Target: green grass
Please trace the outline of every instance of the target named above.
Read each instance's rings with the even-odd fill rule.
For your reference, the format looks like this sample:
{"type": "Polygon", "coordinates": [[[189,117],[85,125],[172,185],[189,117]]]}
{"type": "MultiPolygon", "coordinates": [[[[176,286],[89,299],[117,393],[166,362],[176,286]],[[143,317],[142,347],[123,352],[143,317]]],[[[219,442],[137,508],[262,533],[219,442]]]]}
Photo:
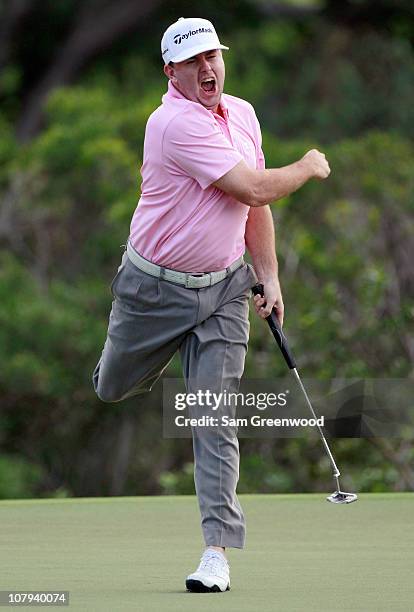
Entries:
{"type": "Polygon", "coordinates": [[[194,497],[170,497],[0,501],[0,590],[70,590],[70,610],[99,611],[224,611],[229,612],[263,610],[287,612],[414,611],[414,494],[367,494],[351,505],[336,506],[326,502],[323,495],[246,495],[241,497],[247,520],[247,542],[245,550],[229,550],[232,590],[223,594],[191,594],[184,591],[184,577],[197,566],[202,546],[197,503],[194,497]]]}

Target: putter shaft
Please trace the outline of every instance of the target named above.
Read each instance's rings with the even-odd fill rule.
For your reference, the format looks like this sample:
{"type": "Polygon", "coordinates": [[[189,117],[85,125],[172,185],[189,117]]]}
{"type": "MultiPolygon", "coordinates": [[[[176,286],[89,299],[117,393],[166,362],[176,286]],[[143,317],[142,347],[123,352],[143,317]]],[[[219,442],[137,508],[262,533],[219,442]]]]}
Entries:
{"type": "MultiPolygon", "coordinates": [[[[333,469],[333,476],[336,482],[337,490],[333,495],[326,498],[330,501],[334,501],[332,498],[336,495],[345,499],[336,503],[349,503],[358,499],[356,494],[342,492],[340,488],[339,479],[340,473],[326,439],[321,427],[317,421],[317,417],[311,403],[305,388],[298,373],[295,359],[291,352],[286,338],[284,335],[275,312],[273,310],[266,320],[279,347],[288,366],[294,373],[307,402],[309,408],[314,418],[326,451],[333,469]]],[[[259,283],[252,288],[253,295],[264,295],[264,286],[259,283]]]]}
{"type": "Polygon", "coordinates": [[[339,483],[338,478],[340,475],[340,473],[333,456],[325,437],[322,429],[317,421],[317,416],[313,408],[305,388],[302,382],[298,372],[296,368],[293,368],[293,371],[296,377],[306,399],[309,408],[316,422],[317,427],[321,436],[322,441],[324,445],[330,460],[334,471],[333,475],[337,482],[339,491],[339,483]]]}

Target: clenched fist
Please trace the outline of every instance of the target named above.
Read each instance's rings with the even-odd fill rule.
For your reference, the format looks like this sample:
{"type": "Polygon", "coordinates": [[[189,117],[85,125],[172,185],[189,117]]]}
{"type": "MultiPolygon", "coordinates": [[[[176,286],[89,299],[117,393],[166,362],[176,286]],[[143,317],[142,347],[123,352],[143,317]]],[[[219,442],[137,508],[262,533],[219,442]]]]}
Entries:
{"type": "Polygon", "coordinates": [[[309,178],[315,178],[319,180],[326,179],[329,175],[331,171],[325,155],[316,149],[312,149],[306,153],[300,161],[301,164],[306,167],[306,168],[309,173],[309,178]]]}

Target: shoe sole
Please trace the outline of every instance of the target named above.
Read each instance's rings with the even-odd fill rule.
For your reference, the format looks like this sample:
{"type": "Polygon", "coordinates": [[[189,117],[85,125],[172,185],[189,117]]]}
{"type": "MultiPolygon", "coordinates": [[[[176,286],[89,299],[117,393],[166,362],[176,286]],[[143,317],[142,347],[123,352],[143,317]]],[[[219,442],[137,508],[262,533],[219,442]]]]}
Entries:
{"type": "MultiPolygon", "coordinates": [[[[188,591],[193,592],[222,592],[220,588],[216,585],[211,586],[213,587],[208,587],[198,580],[186,580],[186,587],[188,591]]],[[[226,591],[230,591],[230,587],[228,584],[226,591]]]]}

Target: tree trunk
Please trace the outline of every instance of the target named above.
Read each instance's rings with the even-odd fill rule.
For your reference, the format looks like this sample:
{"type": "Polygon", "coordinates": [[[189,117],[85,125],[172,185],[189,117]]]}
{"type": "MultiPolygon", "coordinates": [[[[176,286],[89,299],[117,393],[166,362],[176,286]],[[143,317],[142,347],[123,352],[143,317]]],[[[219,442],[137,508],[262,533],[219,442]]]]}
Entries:
{"type": "Polygon", "coordinates": [[[154,0],[143,2],[135,0],[125,0],[121,2],[112,2],[108,7],[92,12],[90,5],[82,12],[78,21],[44,76],[29,96],[24,107],[16,128],[16,134],[19,141],[24,142],[30,140],[38,131],[41,125],[43,108],[46,100],[51,91],[55,88],[71,82],[79,71],[92,57],[112,43],[121,36],[137,27],[140,22],[144,21],[159,4],[161,0],[154,0]]]}

